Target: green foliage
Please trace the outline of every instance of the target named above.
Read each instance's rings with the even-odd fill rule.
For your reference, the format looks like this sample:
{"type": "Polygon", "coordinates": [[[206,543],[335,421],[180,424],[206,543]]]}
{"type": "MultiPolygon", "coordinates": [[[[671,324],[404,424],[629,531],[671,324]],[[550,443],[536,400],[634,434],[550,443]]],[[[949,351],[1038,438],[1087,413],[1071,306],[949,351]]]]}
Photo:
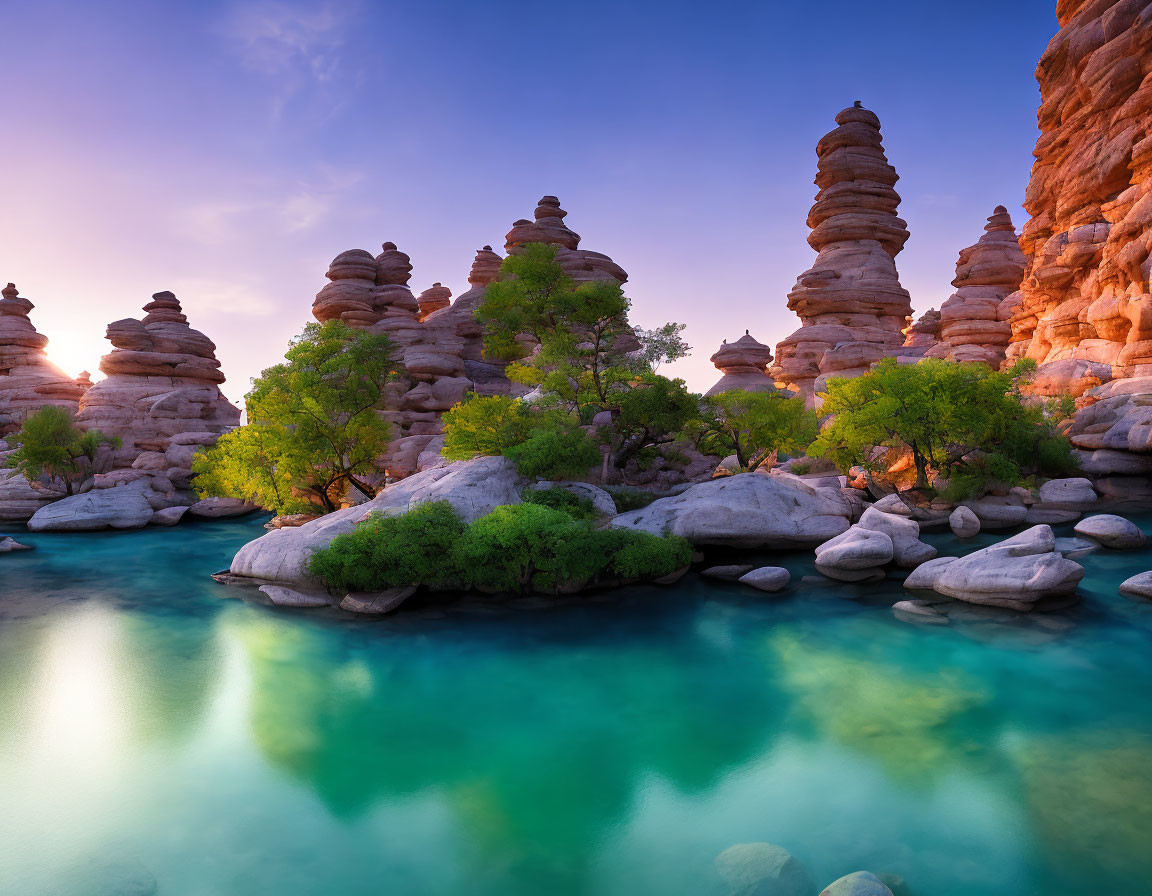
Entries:
{"type": "Polygon", "coordinates": [[[465,526],[447,503],[429,503],[397,517],[372,516],[312,555],[308,569],[336,591],[375,591],[412,584],[428,584],[438,587],[470,587],[497,592],[535,591],[555,594],[605,577],[642,578],[663,576],[689,563],[693,548],[683,539],[618,529],[595,529],[589,521],[574,518],[568,512],[538,503],[503,506],[465,526]]]}
{"type": "Polygon", "coordinates": [[[524,442],[507,450],[505,454],[515,462],[520,473],[528,477],[546,479],[575,479],[584,477],[601,461],[601,455],[596,443],[590,436],[572,422],[565,419],[542,417],[536,429],[524,442]]]}
{"type": "Polygon", "coordinates": [[[600,517],[592,501],[561,487],[553,487],[545,490],[526,490],[521,496],[523,502],[546,507],[563,512],[575,519],[593,521],[600,517]]]}
{"type": "Polygon", "coordinates": [[[605,486],[605,490],[612,496],[619,513],[640,509],[649,505],[659,497],[655,494],[638,488],[605,486]]]}
{"type": "Polygon", "coordinates": [[[195,463],[195,485],[199,494],[244,498],[281,513],[294,512],[318,504],[327,511],[335,510],[339,499],[351,486],[372,497],[377,489],[365,480],[389,442],[389,423],[378,413],[384,406],[386,383],[399,373],[388,336],[352,328],[339,321],[308,324],[286,351],[286,362],[264,370],[247,397],[248,426],[223,438],[195,463]]]}
{"type": "Polygon", "coordinates": [[[7,438],[19,446],[7,459],[6,466],[17,469],[30,483],[46,479],[54,486],[61,487],[67,495],[72,495],[76,487],[95,471],[98,454],[103,446],[119,448],[122,441],[117,437],[108,436],[96,430],[85,430],[76,425],[74,413],[65,408],[49,404],[30,414],[17,432],[7,438]]]}
{"type": "Polygon", "coordinates": [[[811,463],[804,461],[792,463],[788,470],[795,475],[803,476],[810,472],[812,468],[811,463]]]}
{"type": "Polygon", "coordinates": [[[445,443],[441,453],[450,460],[466,460],[478,455],[502,455],[508,449],[520,444],[528,437],[530,427],[529,410],[523,401],[507,396],[481,396],[472,394],[446,412],[443,417],[445,443]]]}
{"type": "Polygon", "coordinates": [[[695,413],[694,402],[681,381],[658,376],[653,372],[658,365],[684,357],[690,350],[681,337],[683,326],[672,322],[650,331],[633,331],[626,321],[630,303],[615,280],[576,284],[555,261],[556,247],[531,243],[502,263],[501,278],[488,286],[485,300],[475,314],[484,326],[485,353],[511,362],[505,371],[513,381],[542,389],[545,405],[565,411],[574,423],[589,424],[598,412],[611,411],[615,422],[599,431],[615,467],[620,467],[642,449],[671,443],[674,436],[695,413]],[[540,345],[528,358],[522,358],[523,348],[516,336],[529,335],[540,345]]]}
{"type": "Polygon", "coordinates": [[[704,453],[725,456],[735,454],[741,471],[754,471],[778,452],[792,453],[804,451],[816,437],[819,427],[817,415],[806,408],[803,400],[776,393],[735,390],[707,397],[700,404],[701,416],[697,431],[697,444],[704,453]]]}
{"type": "Polygon", "coordinates": [[[451,561],[454,547],[466,529],[456,510],[447,502],[428,502],[400,515],[390,516],[374,513],[348,533],[338,535],[329,546],[314,553],[309,561],[308,570],[340,590],[372,592],[419,583],[431,584],[440,587],[459,583],[459,575],[451,561]]]}
{"type": "Polygon", "coordinates": [[[1027,374],[1034,365],[1019,364],[1007,371],[994,371],[981,363],[955,363],[931,358],[916,364],[899,364],[893,359],[885,359],[865,375],[850,380],[830,379],[822,411],[832,415],[809,452],[814,456],[828,456],[842,471],[857,464],[870,468],[871,449],[877,445],[911,450],[917,473],[917,487],[926,488],[933,473],[947,480],[950,497],[971,496],[993,479],[1015,485],[1032,471],[1054,476],[1066,475],[1076,467],[1069,442],[1057,434],[1041,406],[1026,403],[1018,390],[1018,378],[1027,374]]]}

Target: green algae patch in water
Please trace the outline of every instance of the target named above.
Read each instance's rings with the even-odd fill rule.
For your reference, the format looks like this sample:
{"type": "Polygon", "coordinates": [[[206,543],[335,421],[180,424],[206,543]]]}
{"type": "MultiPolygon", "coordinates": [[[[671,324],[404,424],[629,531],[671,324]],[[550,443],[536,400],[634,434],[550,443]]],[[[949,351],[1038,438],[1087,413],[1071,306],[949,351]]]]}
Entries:
{"type": "MultiPolygon", "coordinates": [[[[0,557],[0,892],[30,894],[152,893],[164,896],[342,894],[725,894],[715,858],[734,844],[773,843],[792,854],[818,888],[856,869],[898,875],[920,896],[1001,896],[1005,893],[1138,894],[1152,882],[1152,603],[1119,596],[1119,581],[1152,567],[1152,552],[1099,552],[1086,557],[1082,604],[1054,614],[957,613],[949,626],[921,627],[897,620],[889,607],[906,596],[896,580],[864,589],[799,583],[812,569],[811,554],[765,556],[793,570],[793,588],[774,596],[689,575],[675,588],[640,587],[579,603],[477,602],[374,619],[260,606],[208,578],[261,529],[258,519],[124,533],[18,535],[37,550],[0,557]]],[[[945,555],[984,545],[930,535],[945,555]]]]}

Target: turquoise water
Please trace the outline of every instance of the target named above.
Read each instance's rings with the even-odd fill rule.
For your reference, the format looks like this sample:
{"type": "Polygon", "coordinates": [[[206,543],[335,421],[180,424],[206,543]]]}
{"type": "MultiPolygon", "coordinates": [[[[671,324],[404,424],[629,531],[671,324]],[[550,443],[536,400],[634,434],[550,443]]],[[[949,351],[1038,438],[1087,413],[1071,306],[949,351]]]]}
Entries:
{"type": "MultiPolygon", "coordinates": [[[[1091,555],[1080,606],[1054,615],[978,614],[947,627],[919,627],[897,620],[888,607],[905,596],[897,584],[861,589],[799,586],[780,599],[691,577],[675,589],[642,588],[574,605],[468,603],[446,612],[420,610],[378,621],[248,604],[209,578],[261,524],[251,520],[117,534],[17,535],[38,550],[0,559],[0,894],[294,895],[299,894],[720,894],[713,858],[733,843],[769,841],[791,850],[820,886],[860,868],[902,876],[915,896],[1145,894],[1152,884],[1152,604],[1118,596],[1117,583],[1152,566],[1152,552],[1091,555]]],[[[810,555],[781,556],[798,576],[810,568],[810,555]]],[[[944,552],[962,552],[950,537],[939,537],[944,552]]]]}

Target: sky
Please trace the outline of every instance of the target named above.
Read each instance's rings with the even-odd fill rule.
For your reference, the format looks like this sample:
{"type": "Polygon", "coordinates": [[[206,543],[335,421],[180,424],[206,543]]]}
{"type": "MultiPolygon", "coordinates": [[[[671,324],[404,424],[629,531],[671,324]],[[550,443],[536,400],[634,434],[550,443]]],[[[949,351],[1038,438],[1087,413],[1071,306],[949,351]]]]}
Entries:
{"type": "Polygon", "coordinates": [[[896,264],[918,314],[949,297],[958,250],[975,242],[995,205],[1006,205],[1018,227],[1037,133],[1035,63],[1057,28],[1054,0],[972,0],[962,8],[920,0],[792,2],[479,2],[464,0],[346,3],[281,0],[118,2],[0,0],[4,53],[0,100],[5,136],[0,173],[0,282],[13,281],[36,306],[32,321],[50,340],[49,355],[70,373],[97,369],[109,321],[137,316],[153,292],[175,291],[192,325],[216,341],[231,399],[240,400],[252,376],[281,358],[288,341],[306,322],[330,260],[341,251],[393,241],[412,257],[415,292],[439,280],[460,295],[476,249],[487,243],[500,251],[512,221],[530,215],[542,194],[558,195],[583,248],[607,253],[628,271],[633,323],[648,329],[670,320],[684,322],[693,356],[665,369],[703,391],[719,377],[708,359],[722,341],[750,332],[772,347],[800,325],[785,296],[813,259],[805,220],[815,194],[816,144],[840,110],[859,100],[879,115],[911,238],[896,264]]]}

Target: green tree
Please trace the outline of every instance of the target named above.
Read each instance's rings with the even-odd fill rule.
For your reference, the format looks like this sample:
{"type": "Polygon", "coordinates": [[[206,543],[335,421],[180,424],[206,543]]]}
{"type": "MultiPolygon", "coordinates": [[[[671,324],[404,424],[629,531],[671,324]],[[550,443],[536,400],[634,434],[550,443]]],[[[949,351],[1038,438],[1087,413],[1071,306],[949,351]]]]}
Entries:
{"type": "Polygon", "coordinates": [[[77,486],[96,471],[96,463],[102,446],[120,448],[120,438],[106,435],[97,430],[84,430],[76,424],[74,413],[65,408],[47,405],[32,413],[24,420],[20,430],[7,438],[19,446],[7,459],[7,466],[18,470],[30,483],[46,479],[54,487],[58,487],[68,495],[74,494],[77,486]]]}
{"type": "Polygon", "coordinates": [[[444,445],[441,454],[450,460],[466,460],[478,455],[501,455],[508,449],[523,442],[528,436],[530,427],[529,410],[523,401],[509,396],[482,396],[471,394],[446,412],[443,417],[444,433],[444,445]]]}
{"type": "Polygon", "coordinates": [[[372,497],[377,489],[368,479],[389,441],[389,424],[380,414],[384,407],[386,385],[399,371],[388,336],[354,328],[335,320],[321,324],[310,323],[290,345],[285,362],[264,370],[247,396],[248,426],[223,437],[195,463],[196,487],[201,494],[245,498],[282,513],[297,511],[303,504],[333,511],[351,486],[372,497]]]}
{"type": "Polygon", "coordinates": [[[914,364],[899,364],[893,359],[885,359],[864,375],[851,379],[830,379],[821,411],[831,415],[811,449],[811,454],[829,457],[842,471],[855,464],[870,469],[874,446],[908,449],[917,470],[916,488],[928,488],[934,474],[948,481],[952,496],[961,497],[979,490],[990,480],[1018,483],[1031,471],[1060,476],[1076,468],[1068,441],[1057,433],[1042,404],[1025,402],[1018,383],[1035,367],[1023,362],[1006,371],[994,371],[982,363],[957,363],[931,359],[914,364]]]}
{"type": "Polygon", "coordinates": [[[697,397],[688,391],[682,379],[671,379],[652,373],[644,373],[634,379],[628,389],[617,390],[613,395],[615,406],[612,423],[601,428],[601,438],[609,446],[611,463],[618,469],[642,451],[672,444],[698,414],[697,397]]]}
{"type": "Polygon", "coordinates": [[[806,408],[802,399],[790,397],[774,392],[751,392],[736,390],[707,397],[700,404],[701,415],[696,435],[698,447],[707,454],[726,456],[734,454],[741,469],[751,473],[779,452],[796,453],[806,450],[817,436],[819,425],[816,413],[806,408]]]}

